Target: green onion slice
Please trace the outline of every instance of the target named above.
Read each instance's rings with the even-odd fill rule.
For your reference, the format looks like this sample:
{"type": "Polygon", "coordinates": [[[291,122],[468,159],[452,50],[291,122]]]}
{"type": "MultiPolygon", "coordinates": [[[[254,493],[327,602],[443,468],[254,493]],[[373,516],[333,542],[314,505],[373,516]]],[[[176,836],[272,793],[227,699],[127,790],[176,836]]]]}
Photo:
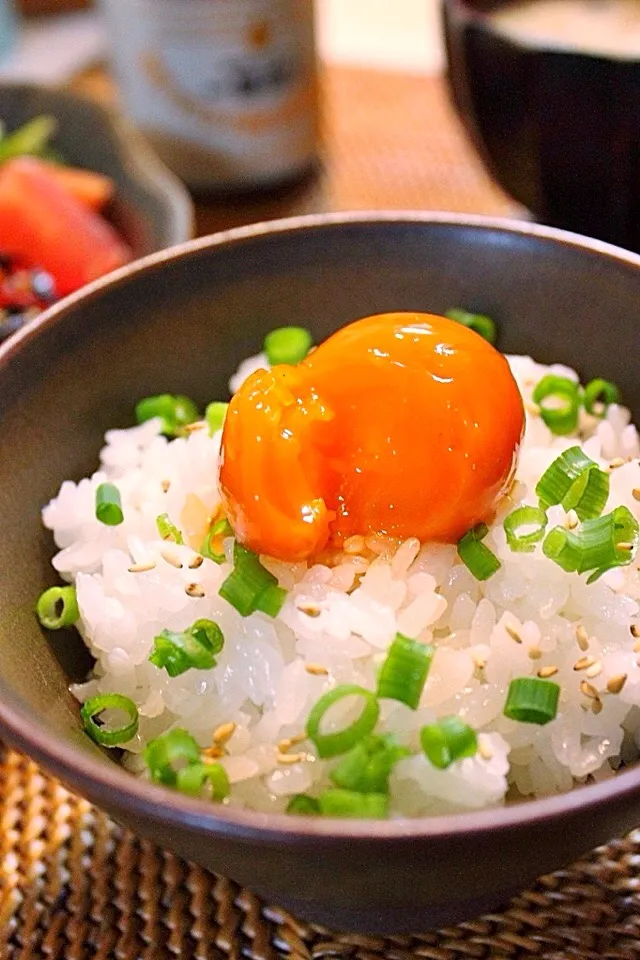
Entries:
{"type": "Polygon", "coordinates": [[[137,733],[139,722],[139,715],[135,703],[128,697],[115,693],[97,695],[87,700],[81,708],[81,716],[85,730],[96,743],[109,747],[113,747],[130,741],[137,733]],[[98,722],[103,711],[115,711],[119,714],[125,713],[125,722],[118,726],[98,722]]]}
{"type": "Polygon", "coordinates": [[[156,526],[160,537],[164,540],[174,542],[179,545],[184,545],[184,539],[182,533],[170,519],[168,513],[164,513],[156,517],[156,526]]]}
{"type": "Polygon", "coordinates": [[[328,776],[337,787],[362,793],[387,793],[389,775],[397,762],[411,754],[410,750],[397,744],[392,735],[379,736],[371,735],[364,738],[342,757],[328,776]]]}
{"type": "Polygon", "coordinates": [[[200,553],[204,556],[218,564],[223,563],[226,558],[223,547],[223,540],[227,537],[233,535],[233,531],[227,519],[223,518],[215,522],[207,533],[200,549],[200,553]]]}
{"type": "Polygon", "coordinates": [[[186,426],[198,420],[200,416],[197,406],[187,397],[179,395],[162,394],[144,398],[137,403],[135,410],[135,415],[138,423],[142,423],[157,417],[162,421],[162,433],[168,436],[177,436],[182,434],[186,426]]]}
{"type": "Polygon", "coordinates": [[[388,813],[389,799],[387,793],[363,793],[337,788],[328,788],[317,798],[321,815],[332,817],[372,819],[386,818],[388,813]]]}
{"type": "Polygon", "coordinates": [[[177,771],[175,786],[180,792],[194,796],[201,796],[205,790],[208,790],[210,797],[213,801],[220,802],[227,798],[230,793],[230,785],[227,773],[222,765],[218,763],[209,764],[201,763],[191,763],[177,771]]]}
{"type": "Polygon", "coordinates": [[[607,570],[615,567],[628,565],[633,559],[638,545],[639,529],[638,523],[626,506],[619,506],[607,515],[584,521],[578,530],[571,531],[559,526],[551,530],[547,535],[543,544],[543,553],[567,572],[575,572],[579,573],[594,572],[589,582],[592,582],[607,570]]]}
{"type": "Polygon", "coordinates": [[[551,681],[533,677],[520,677],[512,680],[509,686],[507,697],[503,712],[506,717],[520,722],[544,725],[556,718],[560,691],[559,685],[551,681]]]}
{"type": "Polygon", "coordinates": [[[70,586],[52,587],[44,591],[37,601],[36,612],[42,626],[50,630],[56,630],[71,626],[76,623],[80,615],[77,600],[76,587],[70,586]]]}
{"type": "Polygon", "coordinates": [[[485,315],[473,313],[463,309],[455,308],[447,310],[445,316],[473,330],[490,343],[492,344],[496,343],[497,331],[495,322],[489,317],[485,315]]]}
{"type": "Polygon", "coordinates": [[[541,418],[554,435],[566,435],[574,432],[577,426],[581,399],[580,388],[579,384],[568,378],[547,373],[538,383],[534,389],[532,396],[533,401],[539,406],[541,418]]]}
{"type": "Polygon", "coordinates": [[[307,355],[312,345],[312,337],[308,330],[295,326],[288,326],[273,330],[264,339],[264,350],[270,365],[283,364],[296,364],[302,361],[307,355]]]}
{"type": "Polygon", "coordinates": [[[200,619],[183,632],[176,632],[165,629],[154,638],[154,648],[148,660],[158,668],[164,668],[170,677],[179,676],[191,668],[205,670],[213,668],[216,664],[216,656],[224,647],[224,636],[219,626],[211,620],[200,619]]]}
{"type": "Polygon", "coordinates": [[[547,523],[547,514],[541,507],[523,506],[515,510],[504,519],[504,528],[508,545],[513,552],[531,552],[535,549],[535,545],[543,539],[547,523]]]}
{"type": "Polygon", "coordinates": [[[185,730],[180,728],[176,728],[165,733],[150,741],[147,745],[144,752],[144,758],[150,773],[151,779],[155,782],[170,786],[176,786],[178,773],[184,767],[194,764],[199,764],[201,755],[200,749],[194,737],[185,730]]]}
{"type": "Polygon", "coordinates": [[[392,699],[402,702],[414,710],[418,706],[435,651],[433,646],[420,643],[397,632],[379,672],[377,692],[378,697],[392,699]]]}
{"type": "Polygon", "coordinates": [[[566,450],[551,463],[536,485],[536,493],[539,498],[541,507],[545,507],[561,503],[565,510],[574,509],[580,520],[592,519],[600,515],[607,501],[609,493],[609,475],[600,469],[595,462],[585,455],[578,445],[566,450]]]}
{"type": "Polygon", "coordinates": [[[225,580],[219,590],[219,595],[229,602],[242,616],[247,616],[256,611],[261,611],[274,618],[278,614],[286,598],[286,591],[278,586],[276,577],[261,564],[257,555],[236,541],[234,545],[234,569],[225,580]]]}
{"type": "Polygon", "coordinates": [[[474,730],[457,716],[449,716],[439,719],[436,723],[424,726],[420,732],[420,739],[422,748],[427,758],[433,766],[439,769],[446,769],[454,762],[461,759],[474,756],[477,751],[477,736],[474,730]]]}
{"type": "Polygon", "coordinates": [[[289,814],[314,816],[320,814],[320,805],[318,800],[306,794],[296,794],[290,800],[285,811],[289,814]]]}
{"type": "Polygon", "coordinates": [[[488,526],[482,523],[467,532],[458,543],[457,551],[460,558],[474,576],[481,581],[487,580],[500,569],[501,563],[495,555],[486,545],[481,542],[488,532],[488,526]]]}
{"type": "Polygon", "coordinates": [[[319,757],[324,759],[345,753],[373,731],[379,717],[379,706],[375,695],[370,691],[352,683],[338,686],[322,695],[310,712],[306,727],[307,734],[314,744],[319,757]],[[323,733],[321,727],[326,715],[335,704],[347,697],[358,696],[364,702],[360,715],[351,725],[335,732],[323,733]]]}
{"type": "Polygon", "coordinates": [[[583,399],[585,410],[590,414],[598,416],[604,416],[609,405],[618,403],[620,399],[620,393],[616,385],[604,379],[597,378],[590,381],[584,389],[584,395],[583,399]]]}
{"type": "Polygon", "coordinates": [[[217,432],[222,429],[226,416],[228,410],[229,404],[224,402],[215,401],[208,404],[205,410],[205,420],[209,429],[209,435],[212,436],[217,432]]]}
{"type": "Polygon", "coordinates": [[[108,483],[102,483],[96,488],[95,505],[95,510],[96,518],[102,523],[109,526],[116,526],[121,524],[124,518],[119,490],[114,484],[108,483]]]}
{"type": "Polygon", "coordinates": [[[39,115],[28,121],[12,132],[0,138],[0,164],[12,158],[26,155],[45,156],[51,139],[57,131],[58,122],[53,115],[39,115]]]}

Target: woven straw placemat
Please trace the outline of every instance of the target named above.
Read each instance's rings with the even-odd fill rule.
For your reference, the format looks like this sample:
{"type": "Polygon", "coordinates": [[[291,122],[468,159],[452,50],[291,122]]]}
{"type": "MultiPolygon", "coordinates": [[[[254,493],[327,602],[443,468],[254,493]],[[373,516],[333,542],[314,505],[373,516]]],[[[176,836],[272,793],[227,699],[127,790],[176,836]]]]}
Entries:
{"type": "MultiPolygon", "coordinates": [[[[300,922],[276,907],[263,904],[249,891],[162,851],[124,831],[85,801],[73,796],[24,757],[8,750],[0,760],[0,957],[10,960],[108,960],[162,960],[169,957],[266,960],[277,957],[409,960],[417,956],[426,960],[503,960],[640,960],[640,831],[605,846],[566,870],[544,877],[501,912],[426,934],[400,937],[347,936],[300,922]]],[[[510,216],[518,213],[516,206],[488,179],[450,108],[442,80],[352,69],[332,69],[325,74],[323,162],[320,173],[287,190],[265,198],[197,202],[198,233],[263,219],[317,211],[383,207],[452,210],[510,216]]],[[[104,76],[95,73],[79,79],[76,89],[109,96],[104,76]]]]}

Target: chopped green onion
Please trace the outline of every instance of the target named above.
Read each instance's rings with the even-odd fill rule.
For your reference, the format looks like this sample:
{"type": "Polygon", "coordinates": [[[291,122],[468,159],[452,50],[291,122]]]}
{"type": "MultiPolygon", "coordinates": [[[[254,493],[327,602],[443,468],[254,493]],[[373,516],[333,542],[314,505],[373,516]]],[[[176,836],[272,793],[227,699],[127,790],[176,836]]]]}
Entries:
{"type": "Polygon", "coordinates": [[[225,538],[232,535],[233,531],[227,519],[223,518],[214,523],[206,535],[200,550],[202,555],[218,564],[224,563],[226,557],[222,545],[225,538]]]}
{"type": "Polygon", "coordinates": [[[135,408],[135,414],[138,424],[158,417],[162,422],[162,433],[168,436],[176,436],[184,433],[184,428],[190,424],[198,420],[200,415],[197,406],[187,397],[179,395],[162,394],[148,397],[139,401],[135,408]]]}
{"type": "Polygon", "coordinates": [[[224,402],[215,401],[208,404],[205,410],[205,420],[208,426],[210,436],[212,436],[217,432],[222,429],[226,416],[228,410],[229,404],[224,402]]]}
{"type": "Polygon", "coordinates": [[[547,523],[547,514],[541,507],[523,506],[515,510],[504,519],[504,528],[508,545],[513,552],[531,552],[535,549],[535,545],[543,539],[547,523]],[[523,528],[527,531],[522,533],[523,528]]]}
{"type": "Polygon", "coordinates": [[[130,741],[137,733],[139,721],[139,715],[135,703],[129,698],[120,694],[113,693],[96,695],[85,702],[81,709],[81,716],[85,730],[94,741],[104,746],[113,747],[130,741]],[[97,722],[101,714],[108,710],[114,710],[125,714],[125,723],[115,727],[97,722]]]}
{"type": "Polygon", "coordinates": [[[435,651],[434,646],[420,643],[397,632],[379,672],[377,693],[378,697],[392,699],[402,702],[414,710],[418,706],[435,651]]]}
{"type": "Polygon", "coordinates": [[[56,586],[45,590],[38,599],[36,607],[36,612],[41,625],[47,629],[54,630],[72,626],[79,618],[79,610],[77,601],[76,590],[75,586],[56,586]]]}
{"type": "Polygon", "coordinates": [[[175,787],[181,792],[193,796],[202,796],[203,788],[207,785],[212,800],[218,802],[227,798],[230,793],[230,785],[227,773],[222,765],[218,763],[209,764],[201,763],[192,763],[177,771],[175,787]]]}
{"type": "Polygon", "coordinates": [[[331,788],[324,791],[318,798],[320,813],[325,816],[334,817],[372,819],[385,818],[388,813],[389,799],[387,793],[362,793],[336,788],[331,788]]]}
{"type": "Polygon", "coordinates": [[[144,758],[150,773],[151,779],[155,782],[170,786],[176,786],[179,771],[187,766],[200,763],[201,754],[199,746],[193,736],[183,729],[179,728],[169,731],[148,742],[144,752],[144,758]]]}
{"type": "Polygon", "coordinates": [[[578,423],[579,410],[581,402],[580,387],[578,383],[568,378],[552,374],[548,374],[541,379],[533,390],[532,399],[539,407],[542,420],[554,435],[565,435],[574,432],[578,423]]]}
{"type": "Polygon", "coordinates": [[[278,586],[276,577],[261,564],[257,555],[240,544],[236,541],[234,545],[234,569],[225,580],[219,590],[219,595],[229,602],[243,617],[259,610],[274,618],[279,612],[286,597],[286,591],[278,586]]]}
{"type": "Polygon", "coordinates": [[[457,551],[460,558],[474,576],[481,581],[487,580],[500,569],[501,563],[495,555],[486,545],[481,542],[488,532],[488,528],[486,524],[481,523],[466,533],[457,544],[457,551]]]}
{"type": "Polygon", "coordinates": [[[203,670],[212,669],[216,664],[216,656],[224,647],[224,636],[219,626],[211,620],[200,619],[183,632],[176,632],[165,629],[154,638],[154,648],[148,660],[158,668],[165,668],[169,677],[177,677],[191,668],[203,670]]]}
{"type": "Polygon", "coordinates": [[[305,794],[296,794],[290,800],[285,811],[289,814],[304,815],[314,816],[320,814],[320,805],[317,799],[305,794]]]}
{"type": "Polygon", "coordinates": [[[445,316],[473,330],[490,343],[494,344],[496,340],[497,331],[495,322],[489,317],[485,315],[472,313],[463,309],[453,308],[446,311],[445,316]]]}
{"type": "Polygon", "coordinates": [[[584,396],[583,400],[585,409],[588,413],[593,415],[604,416],[609,405],[618,403],[620,399],[620,394],[616,385],[603,379],[598,378],[590,381],[584,389],[584,396]]]}
{"type": "Polygon", "coordinates": [[[561,503],[565,510],[574,509],[581,520],[592,519],[600,514],[606,503],[609,491],[609,476],[576,445],[562,452],[551,464],[536,484],[536,493],[539,498],[541,506],[545,507],[561,503]]]}
{"type": "Polygon", "coordinates": [[[114,484],[108,483],[102,483],[96,488],[95,505],[95,510],[96,518],[102,523],[109,526],[116,526],[121,524],[124,518],[119,490],[114,484]]]}
{"type": "Polygon", "coordinates": [[[520,722],[544,725],[556,717],[560,692],[559,685],[551,681],[533,677],[523,677],[514,679],[510,683],[506,701],[503,712],[506,717],[520,722]]]}
{"type": "Polygon", "coordinates": [[[389,775],[395,764],[411,753],[407,748],[398,745],[391,735],[381,736],[371,735],[364,738],[342,757],[328,776],[337,787],[362,793],[387,793],[389,775]]]}
{"type": "Polygon", "coordinates": [[[578,530],[571,531],[559,526],[551,530],[547,535],[543,544],[543,553],[567,572],[575,572],[580,573],[595,572],[588,582],[592,582],[607,570],[615,567],[628,565],[632,560],[638,544],[639,528],[638,523],[626,506],[619,506],[610,513],[604,516],[584,521],[578,530]]]}
{"type": "Polygon", "coordinates": [[[477,749],[477,736],[475,731],[457,716],[450,716],[439,719],[436,723],[424,726],[420,732],[420,739],[422,748],[427,758],[433,766],[439,769],[446,769],[455,761],[476,755],[477,749]]]}
{"type": "Polygon", "coordinates": [[[302,361],[307,355],[312,345],[312,337],[308,330],[295,326],[288,326],[273,330],[264,339],[264,350],[270,365],[283,364],[296,364],[302,361]]]}
{"type": "Polygon", "coordinates": [[[55,117],[51,115],[38,115],[12,132],[0,138],[0,164],[12,158],[25,155],[42,156],[46,151],[50,140],[57,131],[58,123],[55,117]]]}
{"type": "Polygon", "coordinates": [[[313,741],[319,757],[324,759],[345,753],[373,731],[379,717],[379,705],[374,694],[362,687],[352,684],[345,684],[334,688],[323,695],[312,708],[307,721],[306,730],[308,737],[313,741]],[[359,697],[364,702],[360,715],[351,725],[335,732],[323,733],[320,728],[325,716],[335,704],[348,697],[359,697]]]}
{"type": "Polygon", "coordinates": [[[156,526],[161,539],[174,542],[179,545],[184,545],[183,535],[174,523],[170,519],[168,513],[160,514],[156,519],[156,526]]]}
{"type": "Polygon", "coordinates": [[[561,503],[565,510],[573,509],[581,520],[593,519],[601,514],[609,495],[609,475],[600,469],[595,462],[585,455],[578,445],[566,450],[552,462],[540,479],[536,487],[536,492],[543,507],[561,503]]]}

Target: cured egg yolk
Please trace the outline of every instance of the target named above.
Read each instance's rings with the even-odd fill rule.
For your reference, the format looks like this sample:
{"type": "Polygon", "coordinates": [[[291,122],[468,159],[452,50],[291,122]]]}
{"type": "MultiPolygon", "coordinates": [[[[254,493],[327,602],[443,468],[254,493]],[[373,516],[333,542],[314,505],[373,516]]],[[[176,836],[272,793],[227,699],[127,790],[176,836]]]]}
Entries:
{"type": "Polygon", "coordinates": [[[422,541],[456,542],[477,523],[489,520],[512,479],[524,426],[524,412],[520,393],[505,358],[480,336],[452,320],[423,313],[394,313],[365,317],[339,330],[297,366],[281,365],[251,375],[230,402],[222,438],[221,488],[224,504],[237,538],[252,550],[288,561],[306,559],[354,534],[381,533],[396,538],[416,537],[422,541]]]}

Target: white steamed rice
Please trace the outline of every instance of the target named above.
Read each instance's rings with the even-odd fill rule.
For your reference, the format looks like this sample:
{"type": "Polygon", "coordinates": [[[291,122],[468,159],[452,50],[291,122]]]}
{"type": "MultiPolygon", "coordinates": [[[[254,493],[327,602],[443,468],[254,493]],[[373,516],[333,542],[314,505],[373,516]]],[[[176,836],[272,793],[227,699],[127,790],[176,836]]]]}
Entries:
{"type": "MultiPolygon", "coordinates": [[[[577,782],[610,777],[621,763],[633,762],[640,753],[640,654],[634,632],[640,633],[640,579],[637,563],[611,571],[590,586],[543,556],[540,546],[531,554],[513,553],[506,545],[503,518],[520,503],[536,504],[534,487],[547,466],[577,438],[553,436],[538,416],[529,412],[516,483],[485,540],[503,564],[497,575],[480,584],[458,559],[455,546],[421,544],[411,538],[399,546],[377,537],[354,538],[332,566],[262,560],[290,593],[276,620],[259,613],[243,618],[217,594],[232,566],[206,560],[197,568],[189,567],[219,502],[217,483],[220,436],[201,429],[169,442],[159,434],[159,421],[107,433],[99,471],[77,484],[67,480],[42,513],[59,549],[52,564],[65,580],[75,583],[81,616],[79,630],[97,662],[89,681],[72,689],[81,702],[97,693],[120,692],[135,701],[141,714],[138,735],[126,746],[125,765],[143,777],[146,773],[141,754],[148,740],[174,727],[187,728],[203,748],[211,746],[213,730],[230,721],[237,725],[221,759],[232,785],[229,804],[267,811],[283,811],[292,795],[331,786],[327,774],[334,762],[317,760],[309,741],[296,744],[299,762],[280,764],[276,744],[303,731],[310,709],[322,694],[336,684],[355,683],[374,690],[375,673],[397,631],[438,647],[418,709],[414,712],[398,702],[382,701],[379,727],[417,751],[419,728],[439,717],[457,713],[480,733],[478,754],[437,771],[421,753],[398,762],[390,778],[391,815],[421,815],[497,805],[510,795],[545,795],[570,789],[577,782]],[[190,670],[174,679],[148,662],[154,638],[162,629],[183,630],[200,617],[216,621],[224,633],[226,645],[210,671],[190,670]],[[509,681],[554,666],[562,694],[557,718],[545,726],[513,722],[502,714],[509,681]],[[95,518],[95,490],[104,480],[118,485],[125,519],[117,528],[103,525],[95,518]],[[166,543],[157,536],[156,517],[164,512],[181,530],[189,547],[166,543]],[[584,694],[585,673],[574,666],[584,655],[594,659],[588,677],[598,696],[584,694]],[[621,692],[607,693],[608,680],[626,675],[621,692]],[[201,584],[204,597],[188,597],[185,586],[201,584]],[[587,652],[578,645],[577,627],[588,640],[587,652]],[[150,569],[129,572],[133,564],[150,569]]],[[[624,503],[639,520],[640,442],[627,410],[613,404],[602,421],[582,413],[578,443],[611,477],[608,510],[624,503]]],[[[549,371],[577,379],[565,366],[543,367],[526,357],[510,357],[510,363],[529,410],[533,386],[549,371]]],[[[234,390],[265,358],[248,359],[231,383],[234,390]]],[[[563,508],[549,509],[549,526],[566,521],[563,508]]],[[[229,561],[232,539],[224,542],[229,561]]],[[[344,710],[358,708],[345,700],[344,710]]]]}

